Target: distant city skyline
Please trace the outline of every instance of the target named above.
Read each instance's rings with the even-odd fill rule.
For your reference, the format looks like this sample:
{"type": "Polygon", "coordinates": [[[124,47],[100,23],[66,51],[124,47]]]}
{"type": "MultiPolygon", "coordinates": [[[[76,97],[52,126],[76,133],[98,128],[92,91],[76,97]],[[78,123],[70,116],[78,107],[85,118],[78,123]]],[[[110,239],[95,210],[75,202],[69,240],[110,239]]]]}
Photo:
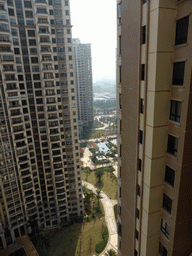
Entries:
{"type": "Polygon", "coordinates": [[[81,43],[90,43],[92,46],[92,58],[93,78],[93,82],[104,80],[116,80],[116,15],[116,0],[100,0],[96,1],[92,0],[71,0],[70,3],[71,8],[71,12],[72,34],[73,38],[79,38],[81,41],[81,43]]]}

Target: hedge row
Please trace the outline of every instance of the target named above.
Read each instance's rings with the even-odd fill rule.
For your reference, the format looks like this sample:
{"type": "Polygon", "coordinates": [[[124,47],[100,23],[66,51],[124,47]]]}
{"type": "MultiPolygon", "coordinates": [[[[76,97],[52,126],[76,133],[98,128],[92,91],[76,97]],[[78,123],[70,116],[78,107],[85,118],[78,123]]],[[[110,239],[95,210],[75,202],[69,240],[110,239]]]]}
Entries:
{"type": "Polygon", "coordinates": [[[98,253],[102,252],[106,246],[108,242],[109,235],[107,226],[102,234],[102,236],[103,240],[95,246],[95,251],[98,253]]]}

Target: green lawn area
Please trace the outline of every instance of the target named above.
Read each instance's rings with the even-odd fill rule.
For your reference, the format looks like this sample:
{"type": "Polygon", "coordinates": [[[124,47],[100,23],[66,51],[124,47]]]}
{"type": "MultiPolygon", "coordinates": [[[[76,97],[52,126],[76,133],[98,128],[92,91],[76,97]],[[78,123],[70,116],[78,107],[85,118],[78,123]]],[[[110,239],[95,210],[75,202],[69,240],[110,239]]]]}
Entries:
{"type": "MultiPolygon", "coordinates": [[[[115,177],[111,177],[110,173],[105,171],[104,174],[101,179],[101,183],[98,183],[98,181],[95,176],[94,172],[93,170],[89,176],[88,175],[87,181],[92,184],[95,185],[104,192],[112,199],[117,199],[117,178],[115,177]]],[[[82,179],[85,180],[86,180],[86,175],[83,171],[82,173],[82,179]]]]}
{"type": "Polygon", "coordinates": [[[77,256],[100,255],[95,252],[95,245],[102,241],[102,233],[106,227],[104,214],[104,210],[102,205],[100,202],[100,207],[102,211],[100,216],[100,220],[98,216],[90,222],[79,223],[75,223],[71,226],[65,227],[48,232],[49,242],[50,240],[50,246],[48,247],[46,252],[41,248],[37,244],[36,247],[40,256],[77,256]]]}

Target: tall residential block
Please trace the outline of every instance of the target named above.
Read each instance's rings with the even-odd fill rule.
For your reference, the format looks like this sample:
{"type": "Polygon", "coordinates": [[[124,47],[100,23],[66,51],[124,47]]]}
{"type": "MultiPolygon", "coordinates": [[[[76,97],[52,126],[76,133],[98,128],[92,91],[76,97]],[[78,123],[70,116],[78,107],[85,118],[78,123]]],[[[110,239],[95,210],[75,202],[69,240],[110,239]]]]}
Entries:
{"type": "Polygon", "coordinates": [[[49,228],[69,219],[83,214],[83,207],[80,170],[76,95],[74,66],[73,59],[73,51],[71,30],[69,1],[53,0],[34,0],[30,1],[18,0],[0,0],[0,7],[0,137],[0,247],[4,248],[11,243],[18,237],[31,231],[32,226],[38,224],[49,228]]]}
{"type": "Polygon", "coordinates": [[[119,244],[119,255],[125,256],[154,256],[158,255],[167,256],[189,256],[192,251],[192,127],[192,82],[191,78],[192,58],[192,0],[121,0],[117,0],[117,7],[118,54],[117,58],[118,70],[118,124],[119,166],[118,197],[119,209],[118,222],[119,244]]]}
{"type": "Polygon", "coordinates": [[[83,130],[83,128],[93,123],[93,93],[92,72],[92,67],[91,48],[91,44],[82,44],[79,39],[73,39],[74,62],[75,66],[74,65],[75,71],[76,83],[77,103],[78,115],[78,119],[80,134],[83,130]]]}

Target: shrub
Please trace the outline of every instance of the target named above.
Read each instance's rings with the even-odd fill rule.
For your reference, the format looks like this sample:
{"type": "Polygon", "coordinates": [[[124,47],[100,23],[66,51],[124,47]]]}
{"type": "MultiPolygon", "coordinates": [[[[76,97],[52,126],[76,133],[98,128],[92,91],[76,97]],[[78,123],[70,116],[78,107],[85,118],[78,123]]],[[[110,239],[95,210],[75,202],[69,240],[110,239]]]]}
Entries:
{"type": "Polygon", "coordinates": [[[103,239],[100,243],[95,246],[95,251],[98,253],[102,252],[104,249],[107,243],[106,243],[103,239]]]}
{"type": "Polygon", "coordinates": [[[102,252],[106,246],[107,245],[109,236],[108,229],[106,226],[105,229],[103,233],[102,232],[102,236],[103,240],[95,246],[95,251],[98,253],[102,252]]]}

